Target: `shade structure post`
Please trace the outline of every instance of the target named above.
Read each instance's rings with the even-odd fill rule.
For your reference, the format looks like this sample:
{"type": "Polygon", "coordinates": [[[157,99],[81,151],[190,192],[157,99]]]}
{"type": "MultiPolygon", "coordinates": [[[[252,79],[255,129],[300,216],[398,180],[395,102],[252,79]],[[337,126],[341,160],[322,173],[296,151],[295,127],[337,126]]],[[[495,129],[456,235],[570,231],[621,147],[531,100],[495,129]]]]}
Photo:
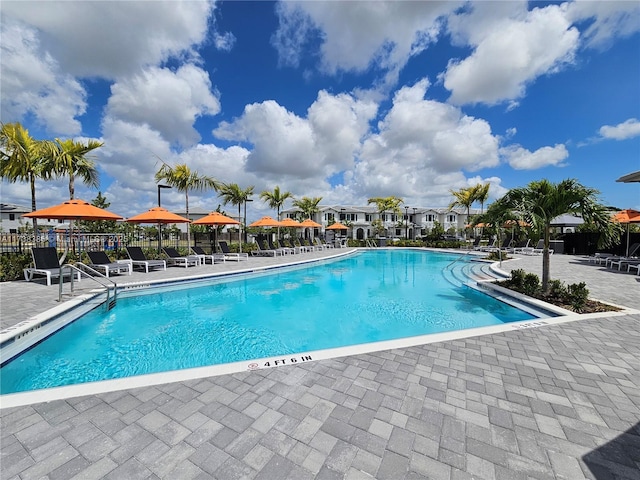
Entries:
{"type": "MultiPolygon", "coordinates": [[[[160,254],[162,249],[162,223],[158,221],[158,254],[160,254]]],[[[172,188],[171,186],[158,184],[157,187],[157,202],[159,209],[161,206],[161,189],[166,188],[172,188]]]]}

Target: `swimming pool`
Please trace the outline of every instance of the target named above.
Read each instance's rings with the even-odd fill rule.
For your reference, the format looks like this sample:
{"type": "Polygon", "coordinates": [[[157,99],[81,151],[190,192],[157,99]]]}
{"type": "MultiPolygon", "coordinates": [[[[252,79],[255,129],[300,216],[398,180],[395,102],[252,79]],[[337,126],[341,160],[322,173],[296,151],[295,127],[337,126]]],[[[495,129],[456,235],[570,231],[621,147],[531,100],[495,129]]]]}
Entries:
{"type": "Polygon", "coordinates": [[[80,383],[291,354],[531,319],[535,317],[466,286],[453,286],[442,272],[459,255],[411,250],[390,249],[364,252],[338,260],[281,269],[267,273],[217,279],[190,285],[152,289],[119,299],[115,308],[107,312],[96,308],[2,367],[0,371],[0,392],[4,394],[80,383]]]}

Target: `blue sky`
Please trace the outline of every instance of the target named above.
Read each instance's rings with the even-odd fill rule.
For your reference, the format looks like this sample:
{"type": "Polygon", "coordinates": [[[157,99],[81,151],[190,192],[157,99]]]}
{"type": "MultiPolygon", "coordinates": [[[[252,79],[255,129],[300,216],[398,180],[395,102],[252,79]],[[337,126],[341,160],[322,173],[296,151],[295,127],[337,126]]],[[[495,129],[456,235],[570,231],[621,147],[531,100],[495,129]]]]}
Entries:
{"type": "MultiPolygon", "coordinates": [[[[198,172],[244,188],[253,185],[256,193],[278,187],[297,196],[323,197],[322,204],[364,205],[369,197],[397,195],[409,206],[440,207],[451,203],[450,191],[489,181],[491,199],[534,180],[575,178],[585,185],[600,190],[603,203],[621,208],[640,208],[640,184],[615,183],[618,177],[640,169],[640,3],[636,2],[320,2],[100,2],[3,1],[1,5],[1,122],[21,122],[35,138],[97,138],[106,144],[96,152],[102,190],[115,212],[127,217],[153,207],[157,199],[154,175],[162,161],[171,164],[185,163],[198,172]]],[[[38,208],[57,203],[68,195],[65,180],[37,184],[38,208]]],[[[2,183],[2,201],[30,205],[29,185],[2,183]]],[[[190,192],[189,208],[214,209],[221,203],[214,192],[190,192]]],[[[164,189],[162,205],[177,211],[184,208],[184,194],[164,189]]],[[[272,212],[256,196],[249,209],[249,221],[272,212]]],[[[91,201],[98,191],[76,185],[76,196],[91,201]]]]}

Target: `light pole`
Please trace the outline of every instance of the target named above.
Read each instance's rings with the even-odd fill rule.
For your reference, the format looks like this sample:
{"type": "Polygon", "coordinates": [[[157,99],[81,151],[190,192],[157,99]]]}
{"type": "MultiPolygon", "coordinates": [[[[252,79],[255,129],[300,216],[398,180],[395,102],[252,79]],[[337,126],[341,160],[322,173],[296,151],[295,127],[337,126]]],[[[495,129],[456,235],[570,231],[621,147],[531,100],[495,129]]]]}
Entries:
{"type": "Polygon", "coordinates": [[[416,220],[416,214],[417,208],[415,207],[413,207],[413,212],[414,216],[413,221],[413,238],[415,241],[416,237],[415,232],[415,227],[417,223],[416,220]]]}
{"type": "Polygon", "coordinates": [[[407,206],[405,206],[405,240],[409,239],[408,238],[408,211],[409,207],[407,206]]]}
{"type": "Polygon", "coordinates": [[[247,219],[246,215],[247,203],[249,202],[253,202],[253,200],[248,198],[245,199],[244,208],[244,242],[246,245],[247,241],[247,234],[246,219],[247,219]]]}
{"type": "MultiPolygon", "coordinates": [[[[157,187],[157,193],[158,207],[161,207],[161,189],[164,189],[162,188],[168,189],[172,188],[171,186],[158,184],[157,187]]],[[[161,253],[162,243],[162,223],[158,222],[158,253],[161,253]]]]}

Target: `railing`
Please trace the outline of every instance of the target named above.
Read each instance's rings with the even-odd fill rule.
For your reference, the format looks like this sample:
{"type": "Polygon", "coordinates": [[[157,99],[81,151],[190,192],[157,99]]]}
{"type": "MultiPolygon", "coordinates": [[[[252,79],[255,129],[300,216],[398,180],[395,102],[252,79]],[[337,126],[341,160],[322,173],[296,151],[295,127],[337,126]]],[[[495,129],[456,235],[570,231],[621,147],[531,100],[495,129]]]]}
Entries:
{"type": "Polygon", "coordinates": [[[466,253],[458,257],[446,266],[444,269],[445,270],[447,269],[456,263],[460,260],[467,256],[472,252],[475,250],[469,249],[466,253]]]}
{"type": "Polygon", "coordinates": [[[366,239],[366,246],[369,248],[377,248],[377,243],[375,241],[368,239],[366,239]]]}
{"type": "Polygon", "coordinates": [[[117,299],[117,283],[91,267],[81,262],[77,262],[76,264],[66,264],[61,266],[59,285],[59,297],[58,301],[62,302],[63,282],[64,275],[62,270],[66,268],[70,270],[70,288],[72,293],[74,290],[74,277],[73,270],[77,271],[81,275],[86,275],[84,276],[98,283],[105,288],[107,295],[105,305],[107,310],[111,309],[115,306],[117,299]],[[101,280],[105,280],[111,283],[111,285],[106,285],[101,280]],[[111,288],[113,288],[113,299],[110,294],[111,288]],[[96,276],[89,275],[86,270],[96,275],[96,276]],[[82,268],[77,267],[82,265],[82,268]]]}

